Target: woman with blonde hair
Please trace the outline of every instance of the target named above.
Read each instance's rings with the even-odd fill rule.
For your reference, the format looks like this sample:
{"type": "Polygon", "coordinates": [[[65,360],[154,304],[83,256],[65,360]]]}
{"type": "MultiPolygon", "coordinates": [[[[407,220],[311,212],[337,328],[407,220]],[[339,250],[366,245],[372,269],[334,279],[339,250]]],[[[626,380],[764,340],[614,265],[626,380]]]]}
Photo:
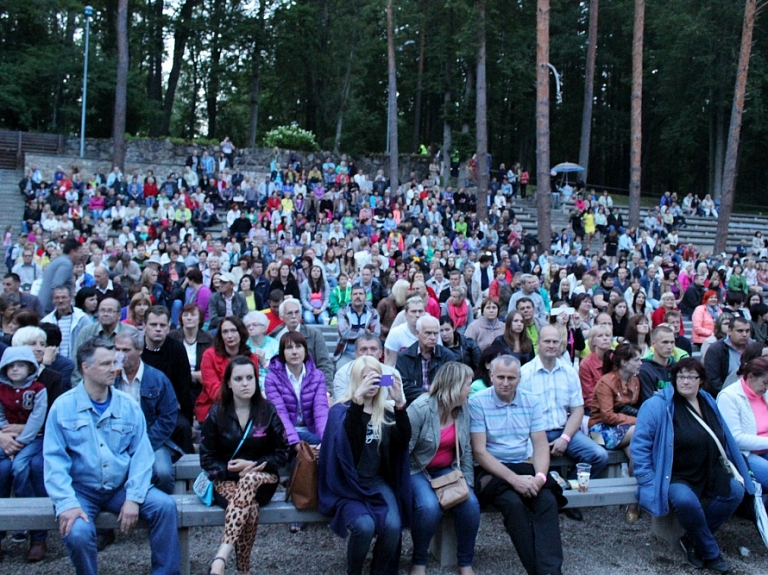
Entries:
{"type": "Polygon", "coordinates": [[[134,326],[140,331],[144,331],[144,315],[146,311],[152,304],[150,296],[143,292],[139,292],[132,296],[127,312],[127,316],[123,323],[134,326]]]}
{"type": "Polygon", "coordinates": [[[406,280],[398,280],[392,287],[390,295],[380,300],[377,307],[377,311],[379,315],[379,321],[381,328],[381,338],[385,339],[395,320],[398,314],[403,308],[410,294],[410,283],[406,280]]]}
{"type": "Polygon", "coordinates": [[[468,366],[457,362],[448,362],[439,369],[430,387],[429,392],[416,399],[407,409],[412,431],[410,445],[410,468],[413,497],[413,518],[411,530],[414,547],[410,575],[420,575],[425,573],[430,543],[436,532],[443,515],[443,511],[430,484],[431,479],[445,475],[456,469],[460,469],[470,489],[470,495],[468,500],[452,508],[456,527],[458,568],[460,575],[471,575],[475,544],[480,518],[479,504],[472,488],[474,482],[473,461],[470,440],[470,419],[467,399],[471,391],[472,371],[468,366]]]}
{"type": "Polygon", "coordinates": [[[408,448],[411,436],[411,427],[399,374],[395,373],[389,381],[382,381],[382,365],[373,357],[363,356],[353,362],[346,394],[330,409],[320,451],[318,490],[320,512],[332,518],[331,529],[341,537],[349,536],[347,547],[347,574],[360,575],[373,537],[377,536],[373,552],[372,573],[388,573],[397,569],[401,531],[410,524],[411,490],[408,448]]]}

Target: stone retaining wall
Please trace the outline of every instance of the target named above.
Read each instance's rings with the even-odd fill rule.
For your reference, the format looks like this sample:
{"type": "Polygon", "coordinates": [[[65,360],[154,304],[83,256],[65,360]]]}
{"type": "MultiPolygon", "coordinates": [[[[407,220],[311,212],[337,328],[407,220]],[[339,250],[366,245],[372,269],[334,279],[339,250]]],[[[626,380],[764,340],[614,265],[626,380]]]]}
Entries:
{"type": "MultiPolygon", "coordinates": [[[[188,157],[196,146],[200,155],[206,149],[213,154],[220,150],[219,146],[197,146],[191,144],[175,144],[168,140],[127,140],[125,173],[129,174],[136,168],[141,174],[152,168],[160,180],[164,180],[170,172],[182,170],[188,157]]],[[[47,180],[60,164],[66,171],[76,165],[90,175],[99,166],[106,175],[112,169],[113,143],[108,139],[85,139],[85,158],[79,158],[80,142],[79,138],[65,138],[61,155],[54,155],[26,153],[25,166],[37,166],[47,180]]],[[[236,149],[236,165],[247,175],[261,179],[268,172],[270,163],[274,157],[274,150],[267,148],[236,149]]],[[[400,182],[408,180],[413,171],[419,181],[428,175],[429,159],[422,156],[402,155],[399,162],[400,182]]],[[[355,162],[366,174],[373,176],[381,169],[387,176],[389,172],[389,156],[382,154],[372,154],[353,158],[355,162]]],[[[337,163],[348,156],[319,152],[297,152],[304,166],[323,162],[327,154],[337,163]]],[[[283,163],[287,163],[289,150],[279,150],[279,156],[283,163]]]]}

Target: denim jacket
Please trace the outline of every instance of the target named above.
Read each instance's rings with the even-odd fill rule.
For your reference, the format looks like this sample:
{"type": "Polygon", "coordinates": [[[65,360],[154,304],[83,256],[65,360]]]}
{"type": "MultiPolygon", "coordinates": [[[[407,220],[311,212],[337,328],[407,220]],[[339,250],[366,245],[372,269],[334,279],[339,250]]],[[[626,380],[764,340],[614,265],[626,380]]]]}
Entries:
{"type": "MultiPolygon", "coordinates": [[[[655,516],[663,516],[669,514],[669,487],[671,480],[674,450],[674,434],[673,427],[674,405],[673,401],[674,387],[670,385],[644,402],[639,412],[635,430],[630,447],[632,459],[634,463],[634,473],[637,480],[637,494],[640,505],[655,516]]],[[[713,398],[706,392],[700,391],[698,397],[712,408],[717,416],[726,438],[725,450],[729,460],[733,463],[746,482],[745,488],[748,494],[754,494],[754,487],[749,475],[749,470],[739,449],[713,398]]]]}
{"type": "Polygon", "coordinates": [[[44,440],[44,472],[46,489],[55,506],[57,516],[69,509],[81,507],[75,491],[93,490],[97,492],[112,491],[125,487],[127,500],[142,504],[150,487],[154,455],[146,430],[146,423],[140,406],[125,393],[111,388],[111,402],[102,415],[97,414],[83,384],[59,396],[49,411],[44,440]]]}

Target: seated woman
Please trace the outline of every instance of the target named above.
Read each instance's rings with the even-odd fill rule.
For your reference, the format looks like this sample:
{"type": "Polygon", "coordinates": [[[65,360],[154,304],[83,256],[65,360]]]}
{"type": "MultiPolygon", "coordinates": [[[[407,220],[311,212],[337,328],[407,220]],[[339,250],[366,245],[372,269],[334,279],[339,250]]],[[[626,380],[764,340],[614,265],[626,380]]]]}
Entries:
{"type": "Polygon", "coordinates": [[[147,309],[152,305],[150,296],[149,296],[142,292],[134,294],[128,307],[127,316],[123,323],[134,326],[140,331],[144,331],[144,315],[147,309]]]}
{"type": "Polygon", "coordinates": [[[596,325],[590,330],[589,337],[589,345],[592,352],[579,363],[579,375],[584,403],[585,415],[589,416],[591,412],[594,390],[595,386],[604,373],[603,368],[606,354],[610,355],[610,351],[612,346],[612,328],[606,325],[596,325]]]}
{"type": "Polygon", "coordinates": [[[494,343],[500,345],[503,350],[501,354],[507,354],[516,357],[520,362],[522,366],[534,358],[534,352],[533,345],[526,329],[525,321],[521,312],[514,310],[507,315],[505,323],[505,330],[503,335],[497,337],[494,343]]]}
{"type": "Polygon", "coordinates": [[[636,345],[640,348],[641,356],[644,357],[649,353],[651,344],[651,331],[650,322],[646,316],[642,315],[635,315],[629,319],[625,333],[624,342],[636,345]]]}
{"type": "Polygon", "coordinates": [[[709,290],[704,293],[701,304],[695,308],[692,317],[692,342],[695,344],[701,344],[714,333],[716,320],[722,312],[719,307],[717,293],[713,290],[709,290]]]}
{"type": "Polygon", "coordinates": [[[219,396],[223,376],[231,358],[241,355],[251,358],[255,366],[258,366],[258,359],[252,354],[248,345],[248,333],[242,321],[235,316],[227,316],[222,321],[213,339],[213,345],[204,352],[200,366],[202,389],[195,402],[195,419],[201,423],[205,421],[209,410],[219,396]]]}
{"type": "Polygon", "coordinates": [[[441,340],[445,348],[449,350],[455,355],[458,362],[467,365],[473,371],[478,368],[481,353],[479,347],[475,341],[460,334],[454,327],[453,321],[448,315],[444,315],[439,319],[440,326],[439,328],[441,340]]]}
{"type": "Polygon", "coordinates": [[[764,493],[768,493],[768,402],[765,394],[768,387],[768,358],[758,357],[747,362],[743,361],[737,373],[740,377],[740,380],[724,388],[717,397],[717,405],[742,454],[747,457],[749,466],[758,482],[762,485],[764,493]]]}
{"type": "Polygon", "coordinates": [[[471,323],[468,327],[464,335],[469,338],[474,339],[481,351],[490,346],[496,338],[504,334],[505,326],[504,322],[499,320],[499,301],[491,298],[486,298],[483,302],[480,308],[481,317],[471,323]]]}
{"type": "Polygon", "coordinates": [[[300,441],[305,441],[317,447],[323,438],[329,410],[325,378],[323,374],[315,365],[309,354],[305,337],[298,331],[286,332],[280,340],[278,355],[271,359],[264,386],[266,396],[275,407],[285,427],[287,440],[290,446],[298,451],[300,441]]]}
{"type": "Polygon", "coordinates": [[[412,502],[408,448],[411,436],[411,428],[399,374],[395,373],[393,385],[386,387],[379,386],[382,372],[381,364],[373,357],[363,356],[353,361],[347,391],[339,402],[330,409],[318,466],[319,511],[332,518],[330,528],[341,537],[349,536],[347,547],[347,575],[360,575],[373,537],[377,535],[370,572],[377,575],[396,571],[399,560],[399,547],[402,528],[409,526],[412,502]]]}
{"type": "Polygon", "coordinates": [[[307,278],[301,284],[300,290],[301,294],[301,301],[303,308],[302,316],[305,324],[310,325],[318,324],[319,325],[327,324],[330,318],[328,311],[330,295],[330,290],[323,276],[323,271],[321,266],[317,265],[312,265],[307,278]]]}
{"type": "Polygon", "coordinates": [[[214,485],[214,499],[216,504],[226,509],[223,539],[211,565],[210,574],[222,575],[233,549],[236,554],[237,571],[240,575],[250,573],[250,559],[257,528],[260,506],[269,503],[278,485],[278,470],[287,462],[288,450],[284,429],[275,407],[260,394],[256,369],[250,357],[236,356],[229,363],[223,375],[220,401],[211,407],[210,414],[203,426],[200,448],[200,465],[214,485]]]}
{"type": "Polygon", "coordinates": [[[689,564],[696,569],[704,567],[722,573],[729,571],[729,565],[722,555],[714,534],[721,525],[727,521],[741,503],[745,492],[754,493],[753,482],[747,481],[745,487],[727,471],[720,458],[723,450],[731,464],[743,478],[749,478],[749,471],[736,443],[713,398],[700,389],[706,380],[705,368],[697,359],[685,358],[676,363],[671,371],[671,385],[648,399],[640,409],[630,448],[638,485],[639,504],[654,516],[666,516],[672,507],[686,534],[679,541],[689,564]]]}
{"type": "MultiPolygon", "coordinates": [[[[203,310],[195,303],[188,303],[181,309],[181,328],[169,332],[169,337],[182,342],[187,353],[193,386],[193,394],[197,397],[201,391],[202,379],[201,365],[205,351],[212,346],[213,338],[208,332],[201,330],[205,321],[203,310]]],[[[190,271],[197,269],[193,267],[190,271]]]]}
{"type": "MultiPolygon", "coordinates": [[[[591,434],[598,434],[602,437],[605,448],[611,450],[622,449],[629,458],[629,475],[633,476],[633,466],[629,446],[635,427],[640,396],[640,383],[637,376],[642,365],[642,358],[639,347],[633,344],[625,343],[619,345],[612,353],[604,355],[603,370],[604,374],[595,385],[591,404],[592,408],[588,426],[591,434]]],[[[628,507],[625,517],[629,523],[636,522],[639,516],[637,503],[628,507]]]]}
{"type": "Polygon", "coordinates": [[[407,408],[412,430],[410,445],[410,467],[413,498],[413,514],[411,530],[414,547],[410,575],[424,575],[428,557],[428,547],[438,528],[443,512],[430,482],[434,478],[443,476],[457,468],[461,470],[470,489],[470,499],[450,509],[455,519],[457,543],[457,558],[460,575],[471,575],[475,544],[480,518],[479,504],[472,489],[474,475],[470,436],[470,420],[467,399],[471,390],[472,372],[468,366],[455,362],[448,362],[439,369],[431,385],[428,394],[423,394],[407,408]]]}

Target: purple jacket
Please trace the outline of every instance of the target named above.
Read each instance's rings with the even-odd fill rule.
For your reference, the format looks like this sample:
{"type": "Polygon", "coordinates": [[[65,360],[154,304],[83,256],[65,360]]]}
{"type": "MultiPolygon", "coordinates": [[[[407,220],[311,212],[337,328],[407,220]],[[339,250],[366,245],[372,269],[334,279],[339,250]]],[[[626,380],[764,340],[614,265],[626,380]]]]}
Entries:
{"type": "MultiPolygon", "coordinates": [[[[288,378],[287,367],[280,361],[279,356],[274,356],[270,362],[269,371],[265,379],[265,391],[267,398],[276,408],[279,416],[284,425],[289,445],[299,444],[300,439],[295,428],[298,412],[298,401],[293,386],[288,378]]],[[[310,431],[322,439],[328,417],[329,405],[325,378],[323,374],[315,365],[311,358],[307,358],[305,364],[306,374],[300,390],[302,412],[305,424],[310,431]]]]}

